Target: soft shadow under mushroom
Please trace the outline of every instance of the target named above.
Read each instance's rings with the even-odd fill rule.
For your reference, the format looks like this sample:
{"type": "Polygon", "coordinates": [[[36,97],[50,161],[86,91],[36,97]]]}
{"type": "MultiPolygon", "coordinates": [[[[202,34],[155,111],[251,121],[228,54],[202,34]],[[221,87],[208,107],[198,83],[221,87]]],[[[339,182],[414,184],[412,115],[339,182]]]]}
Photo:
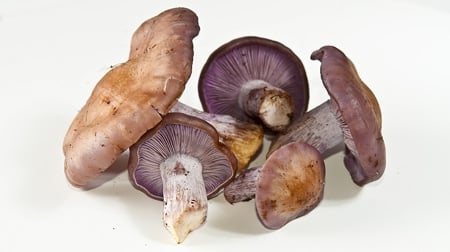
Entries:
{"type": "Polygon", "coordinates": [[[214,213],[210,215],[207,225],[218,229],[232,233],[236,233],[253,235],[264,234],[271,232],[271,230],[265,229],[260,223],[257,218],[255,214],[255,208],[254,204],[239,204],[231,205],[224,200],[223,194],[211,200],[211,208],[214,213]]]}
{"type": "Polygon", "coordinates": [[[342,162],[342,160],[344,155],[341,151],[325,159],[326,172],[324,197],[323,201],[327,203],[331,201],[336,202],[341,201],[348,200],[357,196],[361,192],[362,188],[353,183],[349,174],[342,162]]]}
{"type": "MultiPolygon", "coordinates": [[[[155,228],[161,226],[161,216],[162,207],[159,201],[148,200],[148,197],[135,189],[131,184],[127,173],[121,173],[102,186],[91,191],[92,194],[100,198],[111,198],[115,200],[120,207],[125,209],[125,215],[142,236],[155,242],[160,242],[168,244],[172,244],[172,242],[160,228],[155,228]]],[[[123,157],[121,158],[125,159],[128,157],[123,157]]]]}

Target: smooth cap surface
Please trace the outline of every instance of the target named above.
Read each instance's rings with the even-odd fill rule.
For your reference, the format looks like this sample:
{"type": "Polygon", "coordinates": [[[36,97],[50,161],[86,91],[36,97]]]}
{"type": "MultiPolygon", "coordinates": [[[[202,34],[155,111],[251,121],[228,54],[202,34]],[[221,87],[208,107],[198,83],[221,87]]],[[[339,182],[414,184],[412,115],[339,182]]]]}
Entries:
{"type": "Polygon", "coordinates": [[[263,225],[269,229],[278,229],[295,219],[308,213],[318,205],[323,197],[325,174],[325,165],[320,153],[314,148],[306,143],[298,142],[292,142],[281,147],[271,154],[262,166],[259,176],[258,185],[256,189],[255,200],[258,217],[263,225]]]}

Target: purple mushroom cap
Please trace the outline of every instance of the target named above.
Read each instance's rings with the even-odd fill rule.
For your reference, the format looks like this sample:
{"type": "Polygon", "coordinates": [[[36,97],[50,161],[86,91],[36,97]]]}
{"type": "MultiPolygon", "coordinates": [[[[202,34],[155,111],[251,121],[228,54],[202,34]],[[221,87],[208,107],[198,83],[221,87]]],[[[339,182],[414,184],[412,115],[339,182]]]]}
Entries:
{"type": "Polygon", "coordinates": [[[244,121],[253,121],[240,108],[237,100],[243,84],[256,80],[261,80],[271,84],[275,87],[282,89],[292,95],[295,109],[293,119],[302,116],[307,109],[309,98],[309,90],[307,77],[302,62],[291,50],[281,43],[271,40],[259,37],[248,36],[235,39],[223,45],[214,51],[208,59],[201,72],[198,87],[200,99],[204,110],[208,112],[220,114],[227,114],[244,121]]]}
{"type": "Polygon", "coordinates": [[[201,165],[204,182],[208,198],[212,198],[234,177],[237,164],[236,158],[224,145],[220,143],[217,132],[211,125],[200,119],[180,113],[170,113],[165,116],[160,124],[143,135],[139,141],[130,148],[130,154],[128,167],[130,176],[135,187],[154,199],[163,200],[163,184],[160,165],[164,160],[177,155],[181,158],[184,156],[198,160],[201,165]]]}

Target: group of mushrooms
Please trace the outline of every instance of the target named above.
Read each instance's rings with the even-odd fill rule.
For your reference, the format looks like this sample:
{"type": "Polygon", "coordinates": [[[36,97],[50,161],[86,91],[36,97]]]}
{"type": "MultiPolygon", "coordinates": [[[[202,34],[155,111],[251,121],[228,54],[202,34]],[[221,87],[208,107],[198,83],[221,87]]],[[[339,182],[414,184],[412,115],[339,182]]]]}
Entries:
{"type": "Polygon", "coordinates": [[[193,57],[193,40],[199,32],[198,18],[193,11],[181,7],[167,10],[144,22],[133,34],[129,60],[114,67],[98,82],[83,108],[77,114],[68,130],[63,143],[66,177],[73,186],[84,188],[112,165],[123,152],[129,151],[128,171],[132,185],[152,198],[163,201],[163,223],[179,244],[191,231],[201,226],[207,218],[208,200],[222,193],[230,204],[254,199],[257,217],[267,229],[278,229],[315,208],[323,197],[325,181],[324,158],[341,151],[345,152],[344,163],[355,183],[362,186],[381,177],[385,168],[385,148],[381,130],[381,112],[375,96],[359,77],[353,64],[340,50],[332,46],[325,46],[312,53],[311,59],[321,61],[321,78],[330,98],[314,109],[307,111],[309,96],[308,80],[301,60],[288,48],[279,42],[259,37],[240,37],[221,46],[211,54],[201,72],[198,85],[199,95],[204,111],[193,108],[178,101],[191,74],[193,57]],[[272,140],[264,164],[259,167],[249,167],[250,162],[260,154],[264,136],[272,140]]]}

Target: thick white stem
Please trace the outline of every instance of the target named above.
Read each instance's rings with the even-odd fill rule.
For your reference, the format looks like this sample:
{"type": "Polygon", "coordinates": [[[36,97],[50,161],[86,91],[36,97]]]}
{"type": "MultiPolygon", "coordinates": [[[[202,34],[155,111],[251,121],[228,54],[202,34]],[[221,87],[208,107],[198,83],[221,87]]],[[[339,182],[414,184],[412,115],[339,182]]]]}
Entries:
{"type": "Polygon", "coordinates": [[[181,154],[176,154],[166,159],[160,166],[161,174],[163,182],[164,206],[164,213],[163,218],[164,224],[167,229],[173,236],[177,243],[181,243],[191,231],[201,226],[206,221],[207,213],[207,196],[202,173],[202,166],[197,159],[187,155],[181,154]]]}
{"type": "Polygon", "coordinates": [[[255,118],[259,118],[265,126],[274,131],[282,131],[289,125],[294,114],[294,104],[291,95],[287,92],[264,81],[260,80],[253,80],[244,84],[241,88],[238,99],[239,107],[249,116],[255,118]]]}

